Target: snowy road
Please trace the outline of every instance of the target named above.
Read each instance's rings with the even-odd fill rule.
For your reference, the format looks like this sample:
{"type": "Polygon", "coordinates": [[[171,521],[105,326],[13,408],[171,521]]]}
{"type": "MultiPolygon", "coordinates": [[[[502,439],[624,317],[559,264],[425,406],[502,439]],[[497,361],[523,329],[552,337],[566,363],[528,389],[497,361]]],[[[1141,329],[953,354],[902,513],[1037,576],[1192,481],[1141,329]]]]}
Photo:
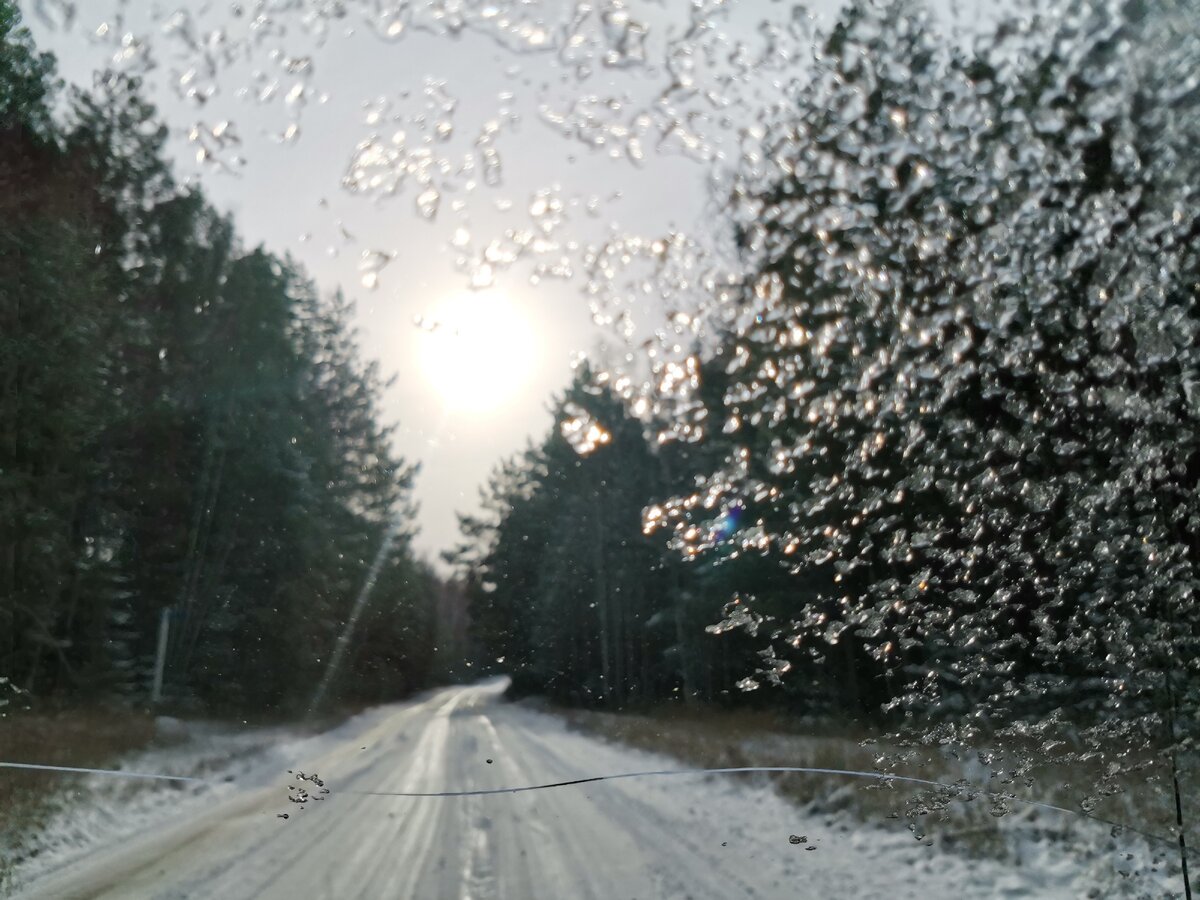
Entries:
{"type": "Polygon", "coordinates": [[[330,791],[324,800],[295,805],[286,799],[291,778],[281,770],[269,786],[232,785],[208,804],[40,876],[21,896],[32,898],[338,898],[586,898],[889,897],[1079,897],[1078,884],[1047,871],[965,860],[913,841],[902,829],[853,828],[848,823],[799,811],[763,785],[735,778],[697,776],[604,782],[523,793],[453,798],[401,798],[363,793],[484,789],[557,781],[608,773],[679,766],[665,758],[616,747],[566,730],[556,718],[499,701],[500,684],[442,689],[419,702],[373,711],[317,741],[310,757],[295,760],[297,768],[318,773],[330,791]]]}

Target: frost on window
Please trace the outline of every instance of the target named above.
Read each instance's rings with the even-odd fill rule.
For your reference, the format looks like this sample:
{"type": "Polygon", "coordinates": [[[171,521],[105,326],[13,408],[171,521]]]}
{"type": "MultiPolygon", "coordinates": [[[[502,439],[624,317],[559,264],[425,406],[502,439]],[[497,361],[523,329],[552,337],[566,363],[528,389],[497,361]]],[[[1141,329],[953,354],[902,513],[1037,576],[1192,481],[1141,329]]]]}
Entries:
{"type": "MultiPolygon", "coordinates": [[[[652,525],[684,537],[701,527],[709,508],[735,498],[746,507],[739,534],[758,565],[779,565],[788,575],[773,594],[757,593],[758,608],[777,618],[772,636],[800,679],[827,666],[835,644],[871,674],[847,700],[882,707],[917,745],[957,755],[978,744],[1003,746],[1005,763],[984,766],[996,816],[1015,808],[1004,797],[1052,790],[1040,777],[1076,773],[1053,794],[1075,809],[1115,811],[1111,794],[1140,786],[1127,804],[1171,832],[1174,780],[1189,758],[1197,718],[1195,654],[1200,628],[1195,599],[1196,454],[1190,385],[1196,366],[1196,36],[1183,7],[1155,14],[1129,7],[1081,4],[1015,21],[969,46],[940,36],[930,19],[905,6],[852,10],[819,42],[810,73],[790,84],[741,156],[728,191],[744,278],[716,347],[702,365],[710,419],[728,421],[725,462],[704,478],[704,494],[684,494],[657,506],[652,525]]],[[[696,562],[719,561],[720,547],[708,546],[696,562]]],[[[915,826],[931,811],[927,804],[909,814],[915,826]]]]}
{"type": "Polygon", "coordinates": [[[410,258],[385,232],[403,218],[442,235],[447,268],[481,296],[504,280],[576,294],[603,340],[553,407],[550,437],[499,469],[483,520],[463,520],[475,548],[458,556],[498,634],[487,649],[540,689],[611,706],[655,692],[723,702],[742,693],[874,726],[872,772],[938,781],[897,797],[893,811],[920,841],[950,807],[1042,827],[1049,806],[1139,828],[1150,867],[1168,868],[1191,788],[1200,708],[1200,607],[1197,603],[1200,220],[1200,40],[1195,3],[1023,2],[972,28],[916,2],[853,3],[836,13],[743,10],[721,2],[417,2],[248,0],[140,18],[122,2],[96,23],[66,0],[42,0],[31,9],[53,28],[83,28],[125,75],[158,79],[190,119],[174,136],[204,177],[243,177],[265,133],[274,151],[337,153],[325,210],[329,256],[347,252],[357,284],[379,298],[401,287],[410,258]],[[353,34],[395,49],[486,47],[495,83],[430,70],[401,83],[357,84],[326,69],[322,49],[353,34]],[[638,191],[670,178],[689,179],[706,199],[701,214],[675,222],[638,191]],[[334,136],[308,127],[330,102],[354,113],[334,136]],[[350,208],[374,216],[370,241],[348,225],[350,208]],[[558,177],[583,160],[584,177],[558,177]]]}

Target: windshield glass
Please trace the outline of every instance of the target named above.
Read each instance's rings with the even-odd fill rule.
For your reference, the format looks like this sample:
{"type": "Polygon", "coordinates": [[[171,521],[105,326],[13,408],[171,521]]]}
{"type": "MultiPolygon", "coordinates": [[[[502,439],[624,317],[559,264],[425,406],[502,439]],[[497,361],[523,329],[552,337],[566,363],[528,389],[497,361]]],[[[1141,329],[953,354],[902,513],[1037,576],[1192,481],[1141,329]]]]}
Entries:
{"type": "Polygon", "coordinates": [[[1195,592],[1200,535],[1200,8],[1194,0],[1014,0],[997,5],[907,0],[796,5],[708,0],[219,0],[201,5],[130,0],[0,0],[0,895],[39,897],[1191,897],[1188,854],[1197,843],[1200,617],[1195,592]]]}

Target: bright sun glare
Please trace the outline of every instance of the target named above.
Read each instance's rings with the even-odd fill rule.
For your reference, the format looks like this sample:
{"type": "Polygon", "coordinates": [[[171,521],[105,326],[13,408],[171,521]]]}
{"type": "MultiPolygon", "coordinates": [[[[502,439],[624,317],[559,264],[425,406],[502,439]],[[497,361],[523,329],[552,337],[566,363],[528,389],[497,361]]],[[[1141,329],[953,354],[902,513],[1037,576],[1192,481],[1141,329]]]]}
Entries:
{"type": "Polygon", "coordinates": [[[449,410],[477,413],[498,411],[507,407],[532,373],[536,348],[533,334],[521,311],[503,293],[496,291],[463,292],[446,299],[423,320],[425,331],[421,336],[419,359],[424,378],[439,393],[449,410]]]}

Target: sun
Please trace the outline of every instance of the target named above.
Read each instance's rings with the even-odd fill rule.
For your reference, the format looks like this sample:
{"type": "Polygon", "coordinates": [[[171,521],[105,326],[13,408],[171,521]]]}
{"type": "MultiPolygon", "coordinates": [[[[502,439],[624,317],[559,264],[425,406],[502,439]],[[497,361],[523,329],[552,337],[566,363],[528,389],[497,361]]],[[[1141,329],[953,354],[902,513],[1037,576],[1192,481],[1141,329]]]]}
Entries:
{"type": "Polygon", "coordinates": [[[520,309],[501,291],[490,290],[466,292],[449,297],[421,319],[422,332],[419,348],[419,364],[424,379],[439,394],[448,410],[478,414],[502,411],[510,406],[530,377],[535,360],[536,344],[533,333],[520,309]]]}

